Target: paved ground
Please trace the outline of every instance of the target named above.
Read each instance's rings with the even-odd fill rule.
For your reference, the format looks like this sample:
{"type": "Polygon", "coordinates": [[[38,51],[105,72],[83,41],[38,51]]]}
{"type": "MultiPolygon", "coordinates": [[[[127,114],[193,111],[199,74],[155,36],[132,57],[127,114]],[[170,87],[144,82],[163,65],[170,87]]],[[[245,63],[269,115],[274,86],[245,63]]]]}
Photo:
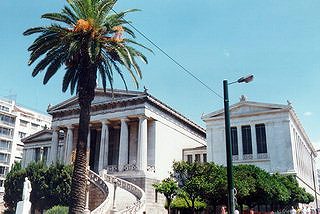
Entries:
{"type": "MultiPolygon", "coordinates": [[[[118,187],[116,190],[116,201],[115,199],[116,209],[119,210],[123,210],[132,205],[133,205],[134,202],[136,202],[136,197],[129,193],[125,190],[118,187]]],[[[110,197],[111,201],[113,201],[114,190],[113,185],[108,185],[110,197]]]]}

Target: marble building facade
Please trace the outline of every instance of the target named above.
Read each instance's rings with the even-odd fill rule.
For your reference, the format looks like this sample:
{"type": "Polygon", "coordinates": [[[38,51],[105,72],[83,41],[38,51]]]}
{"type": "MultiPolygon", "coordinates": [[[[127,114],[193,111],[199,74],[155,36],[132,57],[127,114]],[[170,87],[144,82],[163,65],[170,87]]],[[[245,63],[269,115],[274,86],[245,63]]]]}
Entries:
{"type": "MultiPolygon", "coordinates": [[[[271,104],[248,101],[243,95],[238,103],[230,106],[231,138],[233,158],[233,164],[253,164],[271,173],[292,174],[296,177],[300,186],[304,188],[315,197],[320,205],[320,197],[318,189],[318,181],[316,178],[315,158],[317,157],[317,153],[291,105],[288,101],[288,105],[271,104]]],[[[202,117],[206,124],[207,142],[207,155],[208,161],[212,161],[218,164],[226,165],[226,152],[225,143],[225,135],[224,110],[218,110],[202,117]]],[[[315,202],[311,206],[316,207],[315,202]]]]}
{"type": "MultiPolygon", "coordinates": [[[[182,150],[185,148],[205,146],[205,133],[204,129],[146,92],[142,92],[115,90],[113,94],[109,92],[106,93],[97,88],[95,97],[91,107],[90,129],[88,137],[88,152],[90,169],[98,173],[104,169],[109,173],[125,179],[140,186],[147,193],[147,207],[154,207],[155,193],[151,184],[168,176],[172,166],[173,160],[182,160],[182,150]]],[[[59,161],[69,164],[74,160],[76,146],[79,115],[79,106],[76,96],[57,105],[48,108],[48,112],[52,117],[52,130],[47,130],[24,139],[25,146],[24,150],[25,156],[23,163],[25,165],[41,156],[48,164],[59,161]]]]}

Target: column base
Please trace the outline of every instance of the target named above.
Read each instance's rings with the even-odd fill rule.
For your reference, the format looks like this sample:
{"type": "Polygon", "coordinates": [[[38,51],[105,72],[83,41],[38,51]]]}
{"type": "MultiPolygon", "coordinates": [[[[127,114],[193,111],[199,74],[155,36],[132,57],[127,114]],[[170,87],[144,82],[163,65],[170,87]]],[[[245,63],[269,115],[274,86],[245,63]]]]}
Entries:
{"type": "Polygon", "coordinates": [[[112,208],[114,209],[110,210],[110,214],[117,213],[118,213],[118,210],[116,208],[112,208]]]}

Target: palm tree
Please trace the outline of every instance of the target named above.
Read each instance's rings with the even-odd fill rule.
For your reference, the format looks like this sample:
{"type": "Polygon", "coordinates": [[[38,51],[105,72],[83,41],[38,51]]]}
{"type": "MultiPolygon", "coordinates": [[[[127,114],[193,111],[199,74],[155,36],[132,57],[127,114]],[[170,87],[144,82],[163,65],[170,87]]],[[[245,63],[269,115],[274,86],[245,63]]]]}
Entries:
{"type": "Polygon", "coordinates": [[[129,10],[117,13],[112,13],[116,0],[67,0],[67,6],[64,6],[60,13],[48,13],[41,16],[55,22],[48,26],[31,28],[25,31],[24,35],[40,34],[28,49],[30,56],[29,65],[36,64],[32,72],[32,76],[38,75],[41,71],[45,70],[43,82],[45,84],[49,81],[52,76],[56,74],[61,67],[65,67],[65,72],[62,85],[63,93],[69,88],[72,95],[75,91],[78,96],[80,111],[77,148],[72,182],[69,213],[83,213],[85,206],[85,194],[87,178],[87,160],[86,155],[87,139],[90,117],[90,107],[95,95],[97,73],[100,74],[103,87],[106,92],[107,81],[112,91],[113,89],[113,72],[118,73],[124,84],[127,89],[122,68],[130,74],[138,88],[138,78],[142,78],[141,71],[135,59],[140,58],[143,62],[147,63],[146,57],[140,52],[130,45],[136,45],[146,49],[151,50],[136,42],[134,33],[130,28],[126,27],[127,21],[123,18],[128,12],[132,12],[137,10],[129,10]],[[124,34],[134,39],[123,38],[124,34]]]}

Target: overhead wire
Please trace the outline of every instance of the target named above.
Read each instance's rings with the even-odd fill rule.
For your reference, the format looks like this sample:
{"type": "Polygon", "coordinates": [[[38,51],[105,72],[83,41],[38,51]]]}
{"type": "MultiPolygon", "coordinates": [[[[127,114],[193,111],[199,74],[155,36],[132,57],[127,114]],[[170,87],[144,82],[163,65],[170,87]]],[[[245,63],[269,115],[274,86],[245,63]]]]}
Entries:
{"type": "MultiPolygon", "coordinates": [[[[139,34],[149,42],[174,63],[179,67],[186,73],[188,74],[201,84],[210,91],[220,98],[224,99],[223,98],[223,97],[209,86],[205,83],[198,77],[194,74],[188,69],[186,68],[180,63],[172,57],[158,45],[150,39],[142,32],[134,26],[128,21],[126,19],[122,18],[127,24],[131,27],[139,34]]],[[[111,9],[115,14],[119,15],[112,7],[111,9]]]]}

